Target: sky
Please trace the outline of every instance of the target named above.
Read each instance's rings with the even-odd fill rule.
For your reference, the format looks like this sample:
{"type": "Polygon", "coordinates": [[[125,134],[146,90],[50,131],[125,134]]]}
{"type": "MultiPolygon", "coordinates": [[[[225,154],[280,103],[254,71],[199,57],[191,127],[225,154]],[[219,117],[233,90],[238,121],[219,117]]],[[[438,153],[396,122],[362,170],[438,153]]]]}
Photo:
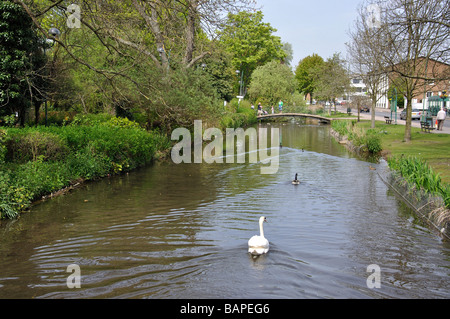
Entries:
{"type": "Polygon", "coordinates": [[[349,41],[348,33],[357,16],[357,10],[363,0],[257,0],[257,5],[264,14],[264,22],[268,23],[278,31],[274,34],[280,37],[282,42],[288,42],[292,45],[293,51],[293,59],[290,65],[294,68],[298,65],[299,61],[305,57],[316,53],[326,60],[337,52],[341,52],[341,57],[346,58],[346,49],[345,42],[349,41]]]}

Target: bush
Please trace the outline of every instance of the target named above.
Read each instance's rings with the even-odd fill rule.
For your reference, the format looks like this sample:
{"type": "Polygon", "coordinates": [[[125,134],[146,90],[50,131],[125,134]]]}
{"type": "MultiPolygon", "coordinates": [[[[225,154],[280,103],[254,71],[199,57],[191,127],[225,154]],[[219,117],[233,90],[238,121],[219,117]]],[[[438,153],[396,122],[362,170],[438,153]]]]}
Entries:
{"type": "Polygon", "coordinates": [[[381,139],[378,134],[375,130],[369,129],[366,133],[365,144],[367,147],[370,153],[375,154],[379,153],[382,149],[381,143],[381,139]]]}
{"type": "Polygon", "coordinates": [[[366,131],[364,129],[356,127],[354,122],[334,120],[331,124],[332,128],[342,136],[347,136],[349,140],[351,140],[353,145],[358,146],[366,146],[368,151],[372,154],[377,154],[382,150],[381,139],[379,136],[377,131],[370,129],[366,131]]]}
{"type": "Polygon", "coordinates": [[[7,148],[8,150],[7,157],[9,161],[24,163],[28,161],[35,161],[39,157],[43,157],[44,160],[49,161],[54,161],[63,160],[68,152],[68,148],[64,141],[57,135],[52,133],[36,131],[35,129],[31,129],[18,129],[10,130],[10,135],[6,143],[7,148]]]}
{"type": "Polygon", "coordinates": [[[7,152],[7,148],[5,142],[6,142],[7,132],[4,130],[0,129],[0,168],[5,161],[6,156],[7,152]]]}
{"type": "Polygon", "coordinates": [[[148,132],[141,128],[136,123],[123,118],[101,116],[78,117],[77,121],[84,125],[71,125],[60,127],[55,126],[47,127],[42,126],[23,129],[8,129],[8,131],[0,131],[0,151],[7,146],[8,157],[2,163],[0,158],[0,218],[14,218],[18,213],[31,205],[32,201],[69,185],[73,181],[80,179],[92,179],[132,169],[144,165],[153,159],[157,151],[163,151],[170,148],[171,142],[167,137],[157,132],[148,132]]]}

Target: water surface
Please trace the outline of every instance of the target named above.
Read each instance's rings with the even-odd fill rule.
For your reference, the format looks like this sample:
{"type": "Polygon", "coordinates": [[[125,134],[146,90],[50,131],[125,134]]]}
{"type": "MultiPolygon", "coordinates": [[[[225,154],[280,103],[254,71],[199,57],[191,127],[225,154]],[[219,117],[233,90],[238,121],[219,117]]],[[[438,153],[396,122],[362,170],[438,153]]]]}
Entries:
{"type": "Polygon", "coordinates": [[[282,128],[282,144],[278,174],[260,175],[261,163],[229,164],[188,164],[158,163],[131,173],[87,184],[69,194],[41,203],[17,220],[2,223],[0,227],[0,298],[449,298],[450,246],[431,231],[419,225],[405,206],[397,200],[378,176],[386,167],[385,163],[377,164],[366,162],[351,155],[330,137],[328,126],[290,124],[271,124],[282,128]],[[247,252],[247,240],[258,232],[258,218],[266,215],[265,234],[271,245],[268,255],[253,259],[247,252]],[[367,285],[367,266],[377,263],[381,270],[381,288],[370,289],[367,285]],[[78,264],[81,270],[81,288],[69,289],[66,284],[69,264],[78,264]],[[290,183],[297,172],[301,185],[295,186],[290,183]]]}

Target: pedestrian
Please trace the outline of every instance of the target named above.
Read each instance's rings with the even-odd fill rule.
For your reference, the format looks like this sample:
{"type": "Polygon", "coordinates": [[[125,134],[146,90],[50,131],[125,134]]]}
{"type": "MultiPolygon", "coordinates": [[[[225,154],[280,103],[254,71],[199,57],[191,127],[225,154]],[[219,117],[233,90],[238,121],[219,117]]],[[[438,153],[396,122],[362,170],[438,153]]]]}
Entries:
{"type": "Polygon", "coordinates": [[[257,112],[259,117],[262,113],[262,107],[261,103],[258,103],[257,112]]]}
{"type": "Polygon", "coordinates": [[[442,107],[441,109],[437,114],[437,124],[438,122],[437,130],[441,130],[442,132],[443,125],[446,117],[446,113],[442,107]]]}
{"type": "Polygon", "coordinates": [[[283,103],[281,99],[279,102],[279,109],[280,113],[282,113],[283,103]]]}
{"type": "Polygon", "coordinates": [[[271,113],[274,114],[274,106],[272,105],[271,109],[271,113]]]}

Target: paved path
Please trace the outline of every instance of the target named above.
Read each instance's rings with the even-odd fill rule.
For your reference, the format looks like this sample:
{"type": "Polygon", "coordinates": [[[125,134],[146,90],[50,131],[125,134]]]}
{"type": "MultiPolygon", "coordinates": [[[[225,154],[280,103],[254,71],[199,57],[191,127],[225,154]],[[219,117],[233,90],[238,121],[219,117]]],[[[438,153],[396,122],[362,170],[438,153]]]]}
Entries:
{"type": "MultiPolygon", "coordinates": [[[[390,116],[390,111],[389,109],[385,109],[377,108],[376,111],[375,119],[379,121],[385,121],[384,116],[390,116]]],[[[442,131],[433,130],[432,133],[439,133],[450,134],[450,127],[444,126],[442,131]]],[[[366,120],[370,120],[371,118],[371,113],[367,113],[364,112],[360,113],[360,118],[366,120]]],[[[400,112],[398,112],[397,115],[397,125],[405,125],[406,120],[400,120],[400,112]]],[[[420,121],[418,120],[413,120],[412,122],[412,126],[420,128],[420,121]]],[[[341,112],[346,113],[346,107],[340,107],[336,108],[341,112]]],[[[356,111],[352,109],[352,115],[357,115],[356,111]]],[[[445,122],[450,121],[449,117],[448,116],[445,122]]]]}

